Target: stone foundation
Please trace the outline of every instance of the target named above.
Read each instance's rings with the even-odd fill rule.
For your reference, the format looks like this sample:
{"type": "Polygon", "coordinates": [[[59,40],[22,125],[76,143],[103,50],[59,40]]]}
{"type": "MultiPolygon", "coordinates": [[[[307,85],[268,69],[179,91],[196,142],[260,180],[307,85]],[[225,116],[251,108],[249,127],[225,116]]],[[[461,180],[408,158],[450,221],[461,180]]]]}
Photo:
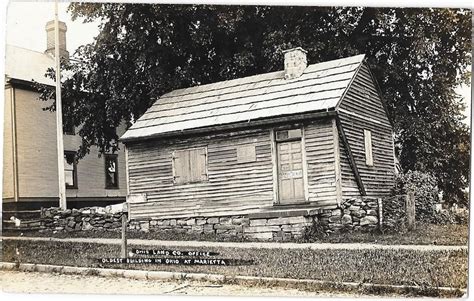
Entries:
{"type": "MultiPolygon", "coordinates": [[[[128,231],[159,232],[173,234],[182,234],[194,237],[214,237],[224,239],[230,239],[268,241],[290,241],[303,238],[307,229],[316,226],[328,234],[343,231],[372,231],[379,228],[379,208],[377,199],[369,198],[360,199],[352,198],[344,201],[337,209],[277,209],[269,211],[245,215],[209,217],[180,218],[166,219],[131,220],[128,225],[128,231]]],[[[65,231],[87,231],[91,230],[104,231],[120,231],[122,214],[127,214],[121,210],[113,212],[109,208],[94,207],[61,211],[59,208],[52,208],[42,209],[41,218],[38,222],[42,230],[65,231]]]]}
{"type": "Polygon", "coordinates": [[[210,235],[223,238],[239,238],[263,241],[288,241],[302,238],[307,228],[319,223],[327,234],[343,231],[372,231],[379,228],[379,214],[378,199],[346,199],[339,208],[333,209],[312,210],[304,209],[292,209],[252,214],[241,216],[199,217],[195,218],[148,220],[132,220],[129,225],[129,230],[142,231],[164,231],[197,235],[210,235]]]}

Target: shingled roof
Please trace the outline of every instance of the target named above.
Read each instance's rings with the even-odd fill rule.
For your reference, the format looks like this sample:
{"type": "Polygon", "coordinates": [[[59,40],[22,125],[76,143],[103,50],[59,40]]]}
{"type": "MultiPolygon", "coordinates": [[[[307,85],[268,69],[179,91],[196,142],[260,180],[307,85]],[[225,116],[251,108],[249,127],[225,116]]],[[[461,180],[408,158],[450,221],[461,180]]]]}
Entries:
{"type": "Polygon", "coordinates": [[[280,71],[198,86],[173,91],[162,96],[139,118],[120,139],[125,141],[172,135],[213,126],[226,125],[269,118],[334,109],[342,98],[364,59],[364,54],[356,56],[309,65],[300,77],[288,80],[284,78],[284,71],[280,71]]]}

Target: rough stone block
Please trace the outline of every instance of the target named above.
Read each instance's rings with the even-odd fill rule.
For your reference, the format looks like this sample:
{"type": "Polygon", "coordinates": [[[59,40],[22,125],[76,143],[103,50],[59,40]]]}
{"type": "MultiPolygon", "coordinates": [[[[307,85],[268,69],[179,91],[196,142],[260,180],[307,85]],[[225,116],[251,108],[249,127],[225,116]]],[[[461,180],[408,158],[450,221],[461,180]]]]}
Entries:
{"type": "Polygon", "coordinates": [[[141,223],[140,224],[140,230],[145,231],[143,232],[148,232],[150,227],[150,226],[149,222],[143,222],[141,223]]]}
{"type": "Polygon", "coordinates": [[[196,220],[196,225],[202,225],[206,224],[206,219],[204,218],[199,218],[197,219],[196,220]]]}
{"type": "Polygon", "coordinates": [[[253,219],[255,220],[250,220],[250,227],[257,226],[266,225],[267,221],[267,219],[253,219]]]}
{"type": "Polygon", "coordinates": [[[252,233],[267,232],[276,231],[280,231],[280,226],[253,226],[245,229],[245,233],[252,233]]]}
{"type": "Polygon", "coordinates": [[[280,225],[289,224],[289,218],[285,218],[279,217],[277,218],[273,218],[266,220],[266,225],[280,225]]]}
{"type": "Polygon", "coordinates": [[[372,216],[365,216],[367,217],[363,217],[360,221],[360,226],[363,226],[376,224],[378,223],[378,219],[376,217],[372,216]]]}
{"type": "Polygon", "coordinates": [[[191,227],[191,231],[194,232],[199,232],[199,233],[203,232],[203,228],[202,225],[195,225],[191,227]]]}
{"type": "Polygon", "coordinates": [[[232,221],[231,217],[220,217],[219,219],[219,223],[222,224],[232,224],[232,221]]]}
{"type": "Polygon", "coordinates": [[[360,218],[365,216],[366,215],[365,211],[361,210],[357,211],[354,211],[350,214],[354,217],[356,217],[360,218]]]}
{"type": "Polygon", "coordinates": [[[303,216],[297,216],[293,217],[289,217],[288,220],[288,224],[294,224],[305,223],[305,217],[303,216]]]}
{"type": "Polygon", "coordinates": [[[348,208],[350,211],[359,211],[361,210],[360,206],[352,205],[348,208]]]}
{"type": "Polygon", "coordinates": [[[210,217],[212,218],[208,218],[207,221],[208,224],[215,224],[219,223],[219,218],[215,217],[210,217]]]}
{"type": "Polygon", "coordinates": [[[352,222],[352,217],[348,214],[344,214],[346,215],[343,215],[341,221],[343,222],[341,223],[345,225],[349,224],[352,224],[353,220],[352,222]]]}
{"type": "Polygon", "coordinates": [[[330,223],[329,225],[329,229],[333,231],[338,231],[344,227],[345,226],[339,223],[330,223]]]}
{"type": "Polygon", "coordinates": [[[251,238],[259,240],[272,240],[273,238],[273,233],[271,232],[260,232],[258,233],[246,233],[245,236],[251,238]]]}
{"type": "Polygon", "coordinates": [[[214,232],[214,225],[210,224],[206,224],[204,225],[203,226],[203,230],[206,232],[214,232]]]}
{"type": "Polygon", "coordinates": [[[214,227],[214,229],[219,230],[230,230],[235,229],[235,225],[223,224],[215,224],[214,227]]]}
{"type": "Polygon", "coordinates": [[[376,210],[375,210],[370,209],[366,211],[366,214],[369,216],[377,216],[378,214],[376,210]]]}
{"type": "Polygon", "coordinates": [[[196,220],[195,218],[191,218],[187,220],[186,221],[186,225],[191,225],[191,226],[196,224],[196,220]]]}

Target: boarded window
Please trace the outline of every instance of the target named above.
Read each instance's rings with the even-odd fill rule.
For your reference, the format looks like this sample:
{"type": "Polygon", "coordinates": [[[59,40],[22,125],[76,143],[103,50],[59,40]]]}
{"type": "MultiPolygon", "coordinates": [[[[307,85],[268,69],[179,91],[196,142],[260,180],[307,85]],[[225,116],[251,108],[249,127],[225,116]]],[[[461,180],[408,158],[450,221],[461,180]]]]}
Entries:
{"type": "Polygon", "coordinates": [[[175,184],[180,184],[200,182],[206,181],[208,179],[207,172],[207,152],[206,148],[198,148],[194,149],[174,151],[173,155],[173,174],[175,184]]]}
{"type": "Polygon", "coordinates": [[[367,130],[364,130],[365,151],[366,163],[366,165],[371,166],[373,166],[373,159],[372,142],[371,131],[367,130]]]}
{"type": "Polygon", "coordinates": [[[237,147],[237,160],[239,163],[254,162],[256,161],[256,150],[255,145],[243,145],[237,147]]]}

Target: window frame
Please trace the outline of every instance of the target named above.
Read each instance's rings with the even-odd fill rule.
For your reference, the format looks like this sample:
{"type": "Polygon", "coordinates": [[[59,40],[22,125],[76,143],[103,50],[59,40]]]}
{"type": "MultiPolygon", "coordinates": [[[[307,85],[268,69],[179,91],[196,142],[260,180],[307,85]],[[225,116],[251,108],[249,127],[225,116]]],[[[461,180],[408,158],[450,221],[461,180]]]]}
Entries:
{"type": "Polygon", "coordinates": [[[120,189],[119,180],[118,158],[118,154],[104,154],[104,167],[105,189],[120,189]],[[115,162],[115,170],[114,174],[115,176],[115,180],[116,186],[109,186],[107,182],[107,174],[108,172],[107,167],[108,169],[107,162],[108,158],[113,158],[113,159],[115,162]]]}
{"type": "MultiPolygon", "coordinates": [[[[64,156],[67,162],[66,156],[69,155],[73,155],[74,159],[73,160],[73,185],[68,185],[65,180],[65,183],[66,189],[78,189],[78,184],[77,169],[76,156],[76,152],[74,151],[64,151],[64,156]]],[[[64,173],[66,172],[66,168],[64,168],[64,173]]],[[[64,176],[65,178],[65,175],[64,176]]]]}
{"type": "MultiPolygon", "coordinates": [[[[202,147],[197,147],[189,148],[174,150],[171,154],[172,168],[172,172],[173,184],[176,185],[181,185],[194,184],[205,183],[209,181],[209,175],[208,166],[209,162],[208,155],[208,148],[209,147],[206,146],[202,147]],[[198,150],[204,150],[205,162],[204,161],[205,178],[203,181],[202,179],[196,180],[192,180],[186,181],[181,182],[176,179],[177,177],[177,173],[176,175],[177,170],[175,160],[177,151],[178,152],[182,152],[186,151],[188,152],[193,151],[197,151],[198,150]]],[[[191,161],[189,164],[192,165],[191,161]]]]}
{"type": "Polygon", "coordinates": [[[365,160],[366,166],[371,167],[375,166],[374,165],[373,145],[372,133],[371,130],[364,129],[363,136],[364,134],[364,148],[365,160]]]}

